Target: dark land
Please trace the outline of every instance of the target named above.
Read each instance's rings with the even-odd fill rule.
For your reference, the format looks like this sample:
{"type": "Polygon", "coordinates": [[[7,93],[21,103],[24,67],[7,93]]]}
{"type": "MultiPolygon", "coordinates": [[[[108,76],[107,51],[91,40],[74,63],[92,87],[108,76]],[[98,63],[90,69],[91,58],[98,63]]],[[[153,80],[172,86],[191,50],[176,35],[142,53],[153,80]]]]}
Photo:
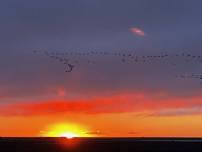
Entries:
{"type": "Polygon", "coordinates": [[[0,138],[0,152],[125,152],[132,151],[136,152],[153,151],[157,152],[176,151],[187,151],[191,152],[196,151],[202,151],[202,138],[75,138],[71,139],[63,138],[0,138]]]}

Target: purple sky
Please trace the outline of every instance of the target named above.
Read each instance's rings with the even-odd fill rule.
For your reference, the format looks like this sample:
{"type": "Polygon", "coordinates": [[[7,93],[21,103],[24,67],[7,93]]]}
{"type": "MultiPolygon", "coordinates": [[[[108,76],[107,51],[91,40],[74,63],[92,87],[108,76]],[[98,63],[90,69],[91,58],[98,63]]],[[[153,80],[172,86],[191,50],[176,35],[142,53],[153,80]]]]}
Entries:
{"type": "Polygon", "coordinates": [[[199,80],[180,80],[175,78],[176,74],[201,74],[201,65],[194,62],[188,65],[184,64],[174,67],[160,62],[151,64],[141,63],[142,64],[129,63],[123,64],[118,60],[114,58],[107,59],[103,57],[89,58],[93,60],[100,60],[99,64],[95,65],[85,65],[77,66],[72,73],[64,73],[64,68],[58,63],[52,61],[46,57],[33,55],[32,50],[47,50],[60,52],[64,50],[67,51],[79,51],[83,52],[91,50],[115,52],[131,52],[140,55],[154,55],[166,52],[172,54],[186,52],[201,55],[202,39],[202,23],[201,16],[202,12],[201,8],[202,2],[199,0],[138,0],[68,0],[37,0],[33,1],[29,0],[0,0],[0,17],[1,21],[0,28],[0,48],[1,52],[0,61],[0,84],[1,82],[0,92],[1,102],[11,102],[34,98],[52,98],[57,90],[57,88],[62,88],[72,93],[68,98],[82,96],[86,97],[99,94],[110,94],[125,90],[136,91],[142,90],[144,92],[154,93],[160,90],[167,92],[167,96],[171,97],[180,96],[184,97],[199,95],[202,87],[199,80]],[[138,28],[145,32],[145,37],[131,32],[131,28],[138,28]]]}

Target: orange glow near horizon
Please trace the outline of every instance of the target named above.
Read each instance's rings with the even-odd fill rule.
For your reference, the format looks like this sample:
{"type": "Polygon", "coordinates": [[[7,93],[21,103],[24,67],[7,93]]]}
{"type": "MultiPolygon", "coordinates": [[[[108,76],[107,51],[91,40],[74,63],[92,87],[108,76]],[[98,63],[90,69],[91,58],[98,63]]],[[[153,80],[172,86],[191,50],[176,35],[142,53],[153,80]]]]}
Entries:
{"type": "Polygon", "coordinates": [[[58,137],[62,136],[67,132],[76,133],[77,136],[82,137],[202,137],[201,129],[202,123],[201,121],[197,121],[202,119],[202,115],[172,116],[139,116],[134,113],[128,113],[120,114],[114,113],[116,114],[109,114],[89,115],[77,114],[55,115],[53,116],[49,115],[45,116],[13,117],[9,117],[5,118],[0,117],[0,122],[5,122],[0,125],[0,136],[5,137],[42,137],[49,136],[58,137]],[[70,125],[71,127],[69,129],[61,130],[58,126],[61,122],[65,122],[61,124],[70,125]],[[76,132],[70,124],[75,124],[79,128],[76,132]],[[97,129],[99,132],[97,133],[97,129]]]}
{"type": "Polygon", "coordinates": [[[165,98],[162,103],[161,92],[158,94],[153,94],[150,96],[145,93],[127,94],[121,93],[118,95],[97,97],[92,99],[84,100],[86,99],[68,100],[50,100],[31,102],[23,102],[2,104],[0,107],[0,136],[5,137],[42,137],[65,137],[69,138],[78,137],[202,137],[201,126],[202,126],[202,122],[197,120],[202,120],[202,112],[196,107],[202,104],[202,96],[196,96],[188,98],[165,98]]]}

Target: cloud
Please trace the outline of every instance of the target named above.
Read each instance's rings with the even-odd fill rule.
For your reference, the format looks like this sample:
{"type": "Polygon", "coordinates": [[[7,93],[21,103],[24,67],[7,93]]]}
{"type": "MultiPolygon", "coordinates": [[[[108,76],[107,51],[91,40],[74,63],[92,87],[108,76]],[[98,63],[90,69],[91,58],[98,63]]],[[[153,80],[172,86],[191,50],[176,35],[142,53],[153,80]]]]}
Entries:
{"type": "Polygon", "coordinates": [[[140,132],[133,131],[129,131],[128,134],[131,135],[136,135],[140,133],[140,132]]]}
{"type": "Polygon", "coordinates": [[[100,136],[101,135],[105,135],[107,134],[100,131],[101,130],[97,130],[95,131],[91,131],[84,133],[86,134],[100,136]]]}
{"type": "Polygon", "coordinates": [[[132,93],[134,94],[123,94],[101,97],[97,97],[86,99],[81,99],[83,98],[71,100],[63,99],[53,100],[39,101],[29,102],[7,103],[1,104],[0,109],[0,116],[14,116],[18,115],[22,116],[35,115],[50,115],[55,114],[74,113],[93,114],[120,113],[126,113],[130,112],[135,113],[138,115],[152,116],[153,115],[159,116],[172,115],[181,115],[199,113],[201,109],[195,107],[202,105],[201,99],[202,97],[186,98],[188,99],[182,98],[176,98],[164,99],[164,100],[142,94],[143,95],[132,93]]]}
{"type": "Polygon", "coordinates": [[[181,107],[177,108],[163,109],[161,110],[145,114],[145,115],[150,116],[166,116],[164,117],[170,116],[168,117],[177,116],[181,116],[194,115],[198,115],[202,114],[202,105],[198,106],[191,107],[179,108],[181,107]]]}
{"type": "Polygon", "coordinates": [[[139,36],[145,36],[145,32],[141,29],[136,27],[134,27],[130,29],[131,32],[139,36]]]}

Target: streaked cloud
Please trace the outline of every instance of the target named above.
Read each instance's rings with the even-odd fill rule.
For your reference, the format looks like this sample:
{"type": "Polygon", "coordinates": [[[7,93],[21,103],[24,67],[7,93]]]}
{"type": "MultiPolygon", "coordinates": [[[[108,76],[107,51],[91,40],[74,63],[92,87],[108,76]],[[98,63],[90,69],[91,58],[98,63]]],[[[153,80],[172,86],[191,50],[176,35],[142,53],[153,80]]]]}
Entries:
{"type": "Polygon", "coordinates": [[[27,102],[7,103],[1,104],[0,111],[0,116],[14,116],[18,115],[22,116],[35,115],[49,115],[71,113],[91,114],[93,115],[97,114],[118,113],[135,113],[140,116],[140,115],[149,116],[169,116],[191,114],[200,113],[201,109],[196,106],[202,105],[201,97],[195,97],[184,99],[186,98],[172,98],[163,100],[159,98],[153,97],[146,94],[138,95],[140,94],[125,94],[101,97],[97,97],[86,99],[79,98],[72,100],[65,99],[37,101],[27,102]]]}
{"type": "Polygon", "coordinates": [[[202,113],[202,104],[201,106],[187,107],[172,108],[164,109],[157,111],[147,114],[147,115],[152,116],[163,116],[168,117],[166,116],[170,117],[175,116],[180,116],[195,115],[201,115],[202,113]]]}
{"type": "Polygon", "coordinates": [[[99,130],[94,130],[96,131],[89,131],[84,133],[86,134],[96,136],[102,136],[107,134],[105,133],[104,133],[99,130]]]}

